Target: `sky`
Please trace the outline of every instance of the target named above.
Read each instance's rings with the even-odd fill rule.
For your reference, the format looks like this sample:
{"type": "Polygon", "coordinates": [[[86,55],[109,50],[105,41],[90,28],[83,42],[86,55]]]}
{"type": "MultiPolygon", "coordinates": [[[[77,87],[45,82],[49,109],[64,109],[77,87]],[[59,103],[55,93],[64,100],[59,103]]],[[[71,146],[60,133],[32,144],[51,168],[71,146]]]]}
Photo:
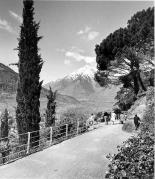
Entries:
{"type": "MultiPolygon", "coordinates": [[[[96,66],[94,49],[96,44],[100,44],[101,42],[107,35],[121,27],[127,26],[127,21],[138,11],[140,11],[149,7],[153,7],[153,1],[55,1],[37,0],[34,2],[35,14],[35,20],[40,23],[39,35],[43,36],[39,43],[40,53],[44,63],[40,76],[41,79],[46,83],[63,77],[86,65],[96,66]]],[[[18,51],[14,49],[18,46],[18,40],[20,29],[20,25],[22,22],[22,11],[23,5],[22,0],[0,0],[0,62],[6,65],[18,62],[18,51]]],[[[15,66],[10,66],[16,71],[18,71],[15,66]]]]}

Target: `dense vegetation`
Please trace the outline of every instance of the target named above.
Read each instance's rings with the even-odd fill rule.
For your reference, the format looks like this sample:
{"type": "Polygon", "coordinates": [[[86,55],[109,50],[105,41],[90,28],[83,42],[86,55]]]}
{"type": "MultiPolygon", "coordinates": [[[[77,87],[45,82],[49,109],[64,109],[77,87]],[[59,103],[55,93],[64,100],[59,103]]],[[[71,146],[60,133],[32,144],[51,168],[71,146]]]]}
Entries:
{"type": "Polygon", "coordinates": [[[154,37],[154,8],[147,8],[149,9],[138,12],[129,20],[126,28],[121,28],[112,33],[103,40],[100,45],[96,45],[95,51],[96,53],[96,59],[98,72],[95,74],[95,78],[101,86],[104,86],[112,83],[119,84],[123,84],[116,96],[117,102],[117,106],[122,110],[128,110],[134,103],[142,92],[146,95],[147,101],[145,114],[142,121],[140,132],[136,135],[130,138],[126,141],[120,146],[118,146],[118,153],[114,155],[110,155],[106,156],[110,159],[109,170],[105,177],[108,178],[119,179],[123,177],[127,179],[153,178],[154,170],[154,153],[153,149],[154,143],[154,104],[153,100],[154,80],[154,44],[153,45],[154,37]]]}
{"type": "Polygon", "coordinates": [[[111,160],[111,162],[109,166],[109,171],[106,176],[108,178],[115,178],[124,177],[132,179],[144,179],[146,178],[153,179],[154,173],[154,99],[154,88],[152,87],[148,89],[146,96],[147,99],[146,102],[147,107],[145,112],[141,126],[140,133],[138,133],[138,136],[134,136],[125,141],[122,146],[118,146],[118,153],[114,155],[110,155],[106,156],[111,160]]]}
{"type": "MultiPolygon", "coordinates": [[[[154,8],[147,8],[149,9],[138,12],[128,21],[127,26],[126,28],[121,28],[117,30],[109,35],[102,41],[100,45],[96,45],[96,49],[95,49],[97,57],[97,64],[98,70],[107,70],[107,69],[110,64],[110,62],[114,60],[116,55],[123,47],[128,46],[126,47],[147,48],[149,44],[150,45],[151,45],[154,39],[154,8]],[[147,46],[144,45],[147,43],[147,46]]],[[[153,54],[153,50],[152,48],[151,54],[153,54]]]]}
{"type": "MultiPolygon", "coordinates": [[[[33,1],[31,0],[24,0],[23,2],[24,6],[23,11],[23,22],[21,26],[21,29],[18,47],[19,54],[18,52],[19,59],[18,66],[19,70],[19,74],[17,94],[16,101],[17,99],[17,105],[16,116],[18,132],[20,134],[33,131],[38,131],[39,129],[39,124],[41,119],[39,109],[40,105],[40,101],[39,101],[42,83],[43,82],[39,82],[40,76],[39,76],[43,63],[42,59],[38,53],[39,49],[38,48],[38,43],[41,38],[38,34],[39,24],[34,21],[34,12],[33,1]]],[[[39,145],[39,133],[35,132],[33,138],[31,138],[31,144],[35,145],[39,145]],[[34,140],[38,141],[34,143],[33,140],[34,140]]],[[[21,143],[25,143],[25,139],[20,139],[21,143]]]]}
{"type": "Polygon", "coordinates": [[[96,53],[96,59],[98,71],[95,76],[96,82],[97,80],[102,87],[110,83],[123,84],[123,86],[116,96],[117,101],[118,100],[117,104],[122,110],[126,110],[130,108],[130,107],[137,98],[138,93],[142,91],[146,91],[148,86],[153,86],[154,76],[154,62],[153,64],[154,47],[153,43],[154,39],[154,8],[147,8],[149,9],[138,12],[129,20],[126,28],[121,28],[112,33],[106,38],[102,41],[100,45],[96,45],[95,51],[96,53]]]}
{"type": "Polygon", "coordinates": [[[9,114],[7,109],[6,108],[4,112],[0,117],[0,152],[3,158],[1,159],[3,159],[3,163],[5,163],[5,156],[7,156],[9,152],[9,143],[8,139],[9,129],[9,123],[8,125],[9,119],[9,114]]]}

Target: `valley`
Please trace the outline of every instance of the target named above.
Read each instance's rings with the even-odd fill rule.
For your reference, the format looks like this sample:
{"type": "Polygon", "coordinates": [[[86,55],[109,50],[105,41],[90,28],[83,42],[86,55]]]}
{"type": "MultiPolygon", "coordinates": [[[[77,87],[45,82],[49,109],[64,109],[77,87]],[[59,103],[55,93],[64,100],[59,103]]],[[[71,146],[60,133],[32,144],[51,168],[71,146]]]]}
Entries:
{"type": "MultiPolygon", "coordinates": [[[[53,91],[57,90],[58,94],[56,99],[57,105],[56,111],[58,116],[59,116],[66,111],[71,108],[78,108],[88,112],[89,113],[102,111],[112,109],[113,105],[116,102],[114,98],[115,98],[116,94],[120,87],[118,86],[111,86],[104,88],[100,87],[96,81],[95,83],[94,76],[95,72],[96,72],[95,68],[88,65],[76,71],[65,77],[54,82],[49,83],[43,86],[41,93],[40,102],[40,108],[41,114],[45,113],[47,103],[47,99],[46,95],[48,94],[48,89],[50,85],[53,91]]],[[[17,86],[18,74],[8,67],[2,64],[1,65],[0,71],[2,75],[1,78],[1,84],[4,84],[5,90],[1,87],[0,90],[1,91],[0,96],[0,111],[3,111],[6,107],[10,112],[11,114],[15,115],[16,101],[16,92],[17,86]],[[14,80],[10,80],[14,77],[14,80]],[[7,78],[4,77],[7,76],[7,78]]]]}

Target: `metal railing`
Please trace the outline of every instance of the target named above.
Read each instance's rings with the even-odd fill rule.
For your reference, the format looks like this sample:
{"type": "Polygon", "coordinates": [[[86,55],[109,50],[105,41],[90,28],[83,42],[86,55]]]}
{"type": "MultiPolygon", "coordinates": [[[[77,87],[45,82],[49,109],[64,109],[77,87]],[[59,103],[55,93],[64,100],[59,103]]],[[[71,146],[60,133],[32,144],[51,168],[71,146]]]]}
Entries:
{"type": "MultiPolygon", "coordinates": [[[[29,132],[21,134],[19,134],[15,136],[11,136],[4,138],[0,138],[0,165],[3,165],[14,161],[36,152],[40,151],[51,146],[59,143],[63,141],[71,138],[78,135],[86,132],[89,131],[86,122],[80,122],[78,121],[77,123],[73,123],[65,124],[57,126],[44,128],[38,131],[29,132]]],[[[96,123],[95,128],[93,124],[92,128],[93,127],[92,129],[100,127],[100,123],[96,123]]]]}

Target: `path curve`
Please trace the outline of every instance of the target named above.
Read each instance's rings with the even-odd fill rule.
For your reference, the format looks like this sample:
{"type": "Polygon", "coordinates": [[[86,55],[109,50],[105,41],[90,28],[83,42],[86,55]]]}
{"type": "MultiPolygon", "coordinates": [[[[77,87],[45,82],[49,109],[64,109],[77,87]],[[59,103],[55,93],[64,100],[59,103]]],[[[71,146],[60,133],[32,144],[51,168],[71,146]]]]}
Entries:
{"type": "Polygon", "coordinates": [[[105,156],[109,153],[115,153],[117,150],[116,146],[120,144],[129,137],[131,134],[122,131],[122,125],[116,124],[118,125],[105,125],[102,127],[84,134],[58,144],[42,151],[31,155],[12,163],[0,167],[0,179],[104,179],[106,168],[107,170],[108,161],[105,156]]]}

